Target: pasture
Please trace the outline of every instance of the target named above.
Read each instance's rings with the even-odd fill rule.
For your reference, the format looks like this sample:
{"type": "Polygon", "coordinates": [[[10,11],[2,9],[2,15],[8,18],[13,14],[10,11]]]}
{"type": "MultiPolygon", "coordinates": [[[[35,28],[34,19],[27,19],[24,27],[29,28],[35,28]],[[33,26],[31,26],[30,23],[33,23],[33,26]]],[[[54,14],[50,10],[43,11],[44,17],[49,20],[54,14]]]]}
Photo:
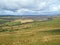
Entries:
{"type": "Polygon", "coordinates": [[[4,22],[5,21],[5,23],[0,23],[0,45],[60,45],[60,18],[57,17],[53,18],[53,20],[49,20],[49,21],[35,21],[35,20],[29,20],[29,21],[28,20],[22,20],[22,21],[25,21],[25,23],[21,23],[20,19],[21,20],[20,17],[17,18],[15,17],[14,19],[13,17],[11,18],[9,17],[9,19],[6,17],[7,19],[4,19],[2,20],[2,18],[0,18],[2,21],[0,21],[0,22],[4,22]],[[8,19],[8,20],[7,19],[8,19]],[[11,20],[10,20],[11,19],[11,20]],[[12,20],[13,19],[13,20],[12,20]],[[6,20],[6,21],[5,20],[6,20]],[[30,23],[29,22],[30,22],[30,23]]]}

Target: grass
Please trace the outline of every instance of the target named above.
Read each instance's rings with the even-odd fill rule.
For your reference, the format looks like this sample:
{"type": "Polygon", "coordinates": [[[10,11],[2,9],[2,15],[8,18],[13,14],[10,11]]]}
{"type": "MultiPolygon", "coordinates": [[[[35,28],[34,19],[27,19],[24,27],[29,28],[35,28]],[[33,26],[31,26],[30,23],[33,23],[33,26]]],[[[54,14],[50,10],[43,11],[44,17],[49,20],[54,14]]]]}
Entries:
{"type": "Polygon", "coordinates": [[[35,22],[21,24],[20,22],[12,22],[14,21],[10,22],[5,23],[5,25],[0,26],[1,29],[0,30],[1,31],[0,34],[0,45],[60,45],[60,18],[58,19],[57,17],[56,19],[49,21],[41,22],[43,21],[39,22],[41,21],[33,21],[35,22]],[[6,25],[7,24],[9,25],[6,25]]]}
{"type": "Polygon", "coordinates": [[[10,21],[6,20],[0,19],[0,24],[4,24],[5,23],[10,21]]]}
{"type": "Polygon", "coordinates": [[[10,26],[21,25],[21,22],[9,22],[4,25],[6,25],[10,26]]]}
{"type": "Polygon", "coordinates": [[[48,32],[50,31],[46,32],[42,31],[43,32],[38,31],[34,32],[28,31],[23,31],[25,30],[21,31],[11,32],[10,33],[6,32],[8,33],[2,33],[0,34],[0,38],[1,42],[0,40],[0,45],[4,45],[2,44],[7,45],[57,45],[58,44],[59,45],[60,44],[59,40],[60,42],[60,31],[59,33],[57,32],[48,32]]]}

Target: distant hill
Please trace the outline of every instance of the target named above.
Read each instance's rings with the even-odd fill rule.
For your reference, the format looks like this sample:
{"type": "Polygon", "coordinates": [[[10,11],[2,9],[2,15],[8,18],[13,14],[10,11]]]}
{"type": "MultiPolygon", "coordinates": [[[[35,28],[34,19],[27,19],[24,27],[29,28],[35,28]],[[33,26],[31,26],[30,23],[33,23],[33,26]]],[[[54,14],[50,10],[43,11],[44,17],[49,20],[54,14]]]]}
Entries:
{"type": "Polygon", "coordinates": [[[44,21],[48,20],[52,20],[54,18],[59,17],[60,19],[60,15],[54,15],[56,16],[52,15],[51,16],[49,15],[0,15],[0,19],[5,19],[10,20],[21,19],[25,20],[23,19],[31,19],[37,21],[39,21],[44,20],[42,21],[46,20],[44,21]]]}

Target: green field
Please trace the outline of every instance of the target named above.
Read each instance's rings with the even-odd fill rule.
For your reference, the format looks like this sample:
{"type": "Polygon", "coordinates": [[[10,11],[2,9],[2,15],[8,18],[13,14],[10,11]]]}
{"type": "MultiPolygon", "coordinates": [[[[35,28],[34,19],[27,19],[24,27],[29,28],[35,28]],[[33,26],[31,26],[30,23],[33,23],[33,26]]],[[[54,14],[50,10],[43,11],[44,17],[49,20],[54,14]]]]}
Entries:
{"type": "MultiPolygon", "coordinates": [[[[14,17],[12,21],[12,18],[10,18],[9,19],[6,17],[8,19],[4,19],[0,17],[1,18],[0,23],[0,45],[60,45],[60,17],[56,17],[52,19],[54,20],[44,21],[35,21],[28,23],[30,22],[22,23],[19,21],[16,22],[15,20],[18,20],[20,18],[16,19],[14,17]],[[11,21],[9,20],[11,19],[11,21]],[[6,21],[5,22],[5,20],[6,20],[6,21]],[[1,24],[1,22],[2,22],[2,23],[1,24]],[[4,22],[4,23],[3,24],[3,22],[4,22]]],[[[22,21],[23,21],[23,20],[22,19],[22,21]]]]}

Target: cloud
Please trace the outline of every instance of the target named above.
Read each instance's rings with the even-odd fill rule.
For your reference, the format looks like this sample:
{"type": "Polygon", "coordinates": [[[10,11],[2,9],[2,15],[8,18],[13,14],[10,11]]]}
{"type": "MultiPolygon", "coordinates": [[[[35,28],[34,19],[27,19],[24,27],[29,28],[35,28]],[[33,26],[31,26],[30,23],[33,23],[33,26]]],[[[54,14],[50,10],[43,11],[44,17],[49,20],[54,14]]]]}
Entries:
{"type": "Polygon", "coordinates": [[[53,12],[57,12],[57,14],[60,10],[60,0],[53,0],[55,1],[51,0],[0,0],[0,15],[4,15],[2,14],[7,15],[34,15],[47,14],[51,14],[49,13],[54,14],[56,14],[53,12]]]}

